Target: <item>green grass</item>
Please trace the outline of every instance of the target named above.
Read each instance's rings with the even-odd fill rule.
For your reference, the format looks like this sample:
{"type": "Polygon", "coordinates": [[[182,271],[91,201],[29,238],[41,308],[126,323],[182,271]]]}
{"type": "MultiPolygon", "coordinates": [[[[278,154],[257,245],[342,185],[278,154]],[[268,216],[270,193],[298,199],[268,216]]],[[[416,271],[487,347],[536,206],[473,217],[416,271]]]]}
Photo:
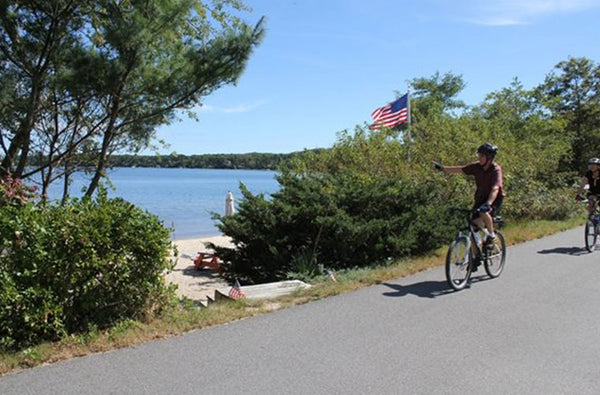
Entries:
{"type": "MultiPolygon", "coordinates": [[[[380,266],[350,270],[336,273],[337,282],[327,281],[325,277],[319,277],[310,289],[300,291],[271,301],[249,301],[221,302],[213,304],[207,308],[198,308],[189,300],[175,303],[160,316],[143,322],[130,320],[123,321],[106,331],[91,330],[84,334],[68,337],[57,343],[46,343],[17,352],[0,354],[0,375],[16,370],[90,354],[135,345],[156,339],[179,335],[193,330],[197,330],[269,312],[274,310],[310,302],[399,278],[443,264],[446,251],[446,246],[433,252],[380,266]]],[[[584,223],[583,217],[566,221],[534,221],[509,225],[503,230],[508,244],[511,245],[542,237],[576,227],[584,223]]]]}

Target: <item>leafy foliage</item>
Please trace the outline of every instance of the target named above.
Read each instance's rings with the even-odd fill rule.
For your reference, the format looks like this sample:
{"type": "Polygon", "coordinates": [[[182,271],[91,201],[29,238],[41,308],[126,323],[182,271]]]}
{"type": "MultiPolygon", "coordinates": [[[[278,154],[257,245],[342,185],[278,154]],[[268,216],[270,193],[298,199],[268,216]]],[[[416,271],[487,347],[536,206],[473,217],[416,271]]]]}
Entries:
{"type": "Polygon", "coordinates": [[[537,100],[548,109],[554,118],[561,120],[565,123],[564,133],[570,136],[571,147],[573,154],[563,166],[579,172],[585,170],[587,166],[587,160],[591,157],[600,157],[600,66],[588,58],[570,58],[566,61],[562,61],[557,64],[552,72],[547,75],[545,81],[536,90],[537,100]]]}
{"type": "Polygon", "coordinates": [[[19,178],[14,178],[9,174],[4,178],[0,178],[0,208],[7,206],[20,206],[26,204],[28,200],[36,196],[35,193],[35,188],[24,184],[19,178]]]}
{"type": "Polygon", "coordinates": [[[415,102],[414,111],[418,119],[427,118],[436,114],[448,113],[455,109],[461,109],[466,107],[465,103],[455,97],[467,86],[462,77],[448,72],[441,77],[438,71],[431,78],[415,78],[410,83],[414,91],[415,102]]]}
{"type": "Polygon", "coordinates": [[[102,329],[123,319],[144,317],[147,313],[158,310],[172,293],[164,284],[163,273],[172,266],[168,258],[170,246],[170,233],[157,218],[120,199],[108,200],[102,193],[97,200],[74,201],[65,206],[36,206],[29,204],[22,207],[8,207],[0,212],[0,292],[0,347],[9,348],[26,346],[44,340],[56,340],[67,334],[84,331],[91,327],[102,329]]]}
{"type": "Polygon", "coordinates": [[[218,253],[233,263],[230,273],[248,282],[263,282],[286,278],[289,272],[298,271],[298,265],[309,251],[317,260],[310,265],[319,265],[336,270],[385,262],[389,259],[422,252],[439,246],[448,241],[448,234],[457,228],[459,219],[452,215],[445,205],[440,205],[444,191],[441,185],[433,181],[418,183],[390,178],[373,180],[365,180],[350,174],[334,177],[323,174],[318,176],[293,174],[286,171],[278,178],[282,189],[268,200],[262,195],[254,196],[241,186],[244,198],[236,215],[227,217],[219,217],[221,230],[232,238],[242,248],[234,249],[218,249],[218,253]]]}
{"type": "MultiPolygon", "coordinates": [[[[452,206],[470,207],[475,184],[465,176],[450,176],[432,172],[431,161],[452,165],[466,164],[476,161],[475,148],[485,141],[501,146],[497,159],[503,168],[505,196],[502,215],[510,219],[567,219],[579,213],[570,189],[576,178],[575,168],[564,167],[564,163],[577,155],[577,133],[571,132],[572,122],[569,116],[560,116],[550,105],[558,103],[548,95],[546,101],[540,100],[541,87],[527,92],[516,78],[509,87],[490,93],[482,104],[468,109],[456,96],[465,85],[460,76],[436,73],[432,78],[412,80],[417,93],[412,103],[415,116],[409,131],[406,125],[393,129],[371,131],[358,125],[352,133],[342,131],[332,149],[316,152],[307,152],[284,165],[279,179],[280,191],[269,198],[251,195],[242,185],[243,197],[238,215],[230,217],[216,217],[224,234],[232,237],[238,249],[218,249],[221,255],[232,262],[230,275],[252,282],[272,281],[294,275],[306,278],[320,274],[320,266],[336,269],[370,265],[430,250],[448,242],[463,219],[452,214],[452,206]]],[[[589,91],[584,109],[598,106],[597,96],[589,91]]],[[[586,142],[594,144],[594,138],[587,134],[586,142]]],[[[588,122],[591,131],[594,125],[588,122]]]]}
{"type": "Polygon", "coordinates": [[[115,1],[97,0],[37,2],[10,1],[0,2],[0,139],[4,153],[0,167],[0,178],[10,172],[24,179],[41,172],[43,180],[42,195],[51,182],[83,166],[80,160],[92,163],[95,168],[85,195],[92,196],[99,183],[112,153],[121,150],[138,151],[150,145],[158,126],[171,123],[181,111],[193,112],[205,97],[223,86],[237,83],[254,48],[260,43],[264,30],[262,17],[253,27],[240,18],[247,9],[239,0],[179,0],[115,1]],[[33,156],[37,165],[34,169],[25,169],[33,156]]]}

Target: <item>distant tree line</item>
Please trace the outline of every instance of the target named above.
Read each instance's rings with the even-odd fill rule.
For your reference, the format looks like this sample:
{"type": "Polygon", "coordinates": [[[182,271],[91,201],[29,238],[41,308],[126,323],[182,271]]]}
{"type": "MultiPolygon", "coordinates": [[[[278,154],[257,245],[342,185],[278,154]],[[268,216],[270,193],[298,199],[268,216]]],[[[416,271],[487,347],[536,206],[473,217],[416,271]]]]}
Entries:
{"type": "MultiPolygon", "coordinates": [[[[212,154],[186,155],[174,153],[166,155],[134,155],[130,154],[116,155],[112,155],[107,163],[108,167],[133,167],[156,168],[196,168],[219,169],[276,169],[282,165],[286,164],[294,158],[304,154],[317,154],[327,149],[316,149],[287,153],[259,153],[229,154],[212,154]]],[[[30,159],[30,166],[40,166],[43,162],[43,155],[33,155],[30,159]]],[[[77,159],[81,167],[94,167],[94,160],[87,160],[84,156],[77,159]]]]}
{"type": "MultiPolygon", "coordinates": [[[[152,167],[175,168],[199,168],[222,169],[275,169],[304,152],[293,152],[291,153],[256,153],[234,154],[213,154],[191,155],[174,154],[164,155],[113,155],[110,161],[110,165],[114,167],[152,167]]],[[[310,150],[316,153],[323,149],[310,150]]]]}

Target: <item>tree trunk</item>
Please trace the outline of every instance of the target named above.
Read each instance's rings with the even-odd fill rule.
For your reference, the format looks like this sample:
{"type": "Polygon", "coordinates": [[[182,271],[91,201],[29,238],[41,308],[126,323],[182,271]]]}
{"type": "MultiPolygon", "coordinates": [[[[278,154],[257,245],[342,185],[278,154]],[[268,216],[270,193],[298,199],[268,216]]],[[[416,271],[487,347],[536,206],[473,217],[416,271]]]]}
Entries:
{"type": "Polygon", "coordinates": [[[61,200],[61,205],[65,205],[69,197],[69,187],[71,172],[71,167],[70,160],[66,160],[64,166],[65,171],[64,175],[63,192],[61,200]]]}
{"type": "Polygon", "coordinates": [[[91,197],[97,188],[99,184],[100,179],[104,173],[106,165],[106,161],[108,154],[108,150],[110,143],[112,140],[112,133],[108,129],[104,136],[103,141],[102,148],[99,156],[94,175],[86,191],[85,196],[87,197],[91,197]]]}
{"type": "Polygon", "coordinates": [[[114,136],[114,130],[119,110],[120,101],[118,96],[116,96],[111,107],[111,111],[109,124],[107,126],[103,139],[101,151],[98,160],[95,173],[86,191],[85,196],[87,197],[91,197],[97,188],[106,166],[106,162],[110,145],[114,136]]]}
{"type": "Polygon", "coordinates": [[[40,100],[40,93],[41,77],[36,77],[32,84],[32,90],[29,99],[29,103],[27,115],[17,130],[17,132],[10,144],[8,151],[0,167],[0,178],[3,178],[10,174],[20,177],[23,171],[26,162],[26,158],[29,150],[30,135],[35,121],[35,114],[38,108],[40,100]],[[19,149],[21,149],[21,155],[17,169],[13,170],[13,166],[19,149]]]}

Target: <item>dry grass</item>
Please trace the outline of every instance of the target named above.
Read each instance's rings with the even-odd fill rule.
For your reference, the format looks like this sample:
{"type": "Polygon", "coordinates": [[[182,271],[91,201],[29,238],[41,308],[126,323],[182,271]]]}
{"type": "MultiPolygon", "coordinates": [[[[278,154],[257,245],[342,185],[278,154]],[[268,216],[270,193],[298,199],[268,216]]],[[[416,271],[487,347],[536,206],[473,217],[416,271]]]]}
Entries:
{"type": "MultiPolygon", "coordinates": [[[[152,340],[179,335],[191,331],[222,324],[292,306],[302,304],[403,277],[443,264],[446,248],[441,248],[431,253],[379,267],[358,269],[336,273],[337,282],[324,281],[314,284],[312,288],[279,298],[275,301],[243,301],[215,303],[208,308],[196,308],[189,300],[174,306],[161,316],[145,322],[127,320],[106,331],[93,331],[81,335],[69,337],[59,342],[43,344],[17,352],[0,354],[0,375],[21,369],[109,350],[133,346],[152,340]]],[[[504,231],[508,244],[510,245],[542,237],[581,225],[585,221],[579,218],[574,220],[560,222],[554,221],[535,221],[508,226],[504,231]]]]}

